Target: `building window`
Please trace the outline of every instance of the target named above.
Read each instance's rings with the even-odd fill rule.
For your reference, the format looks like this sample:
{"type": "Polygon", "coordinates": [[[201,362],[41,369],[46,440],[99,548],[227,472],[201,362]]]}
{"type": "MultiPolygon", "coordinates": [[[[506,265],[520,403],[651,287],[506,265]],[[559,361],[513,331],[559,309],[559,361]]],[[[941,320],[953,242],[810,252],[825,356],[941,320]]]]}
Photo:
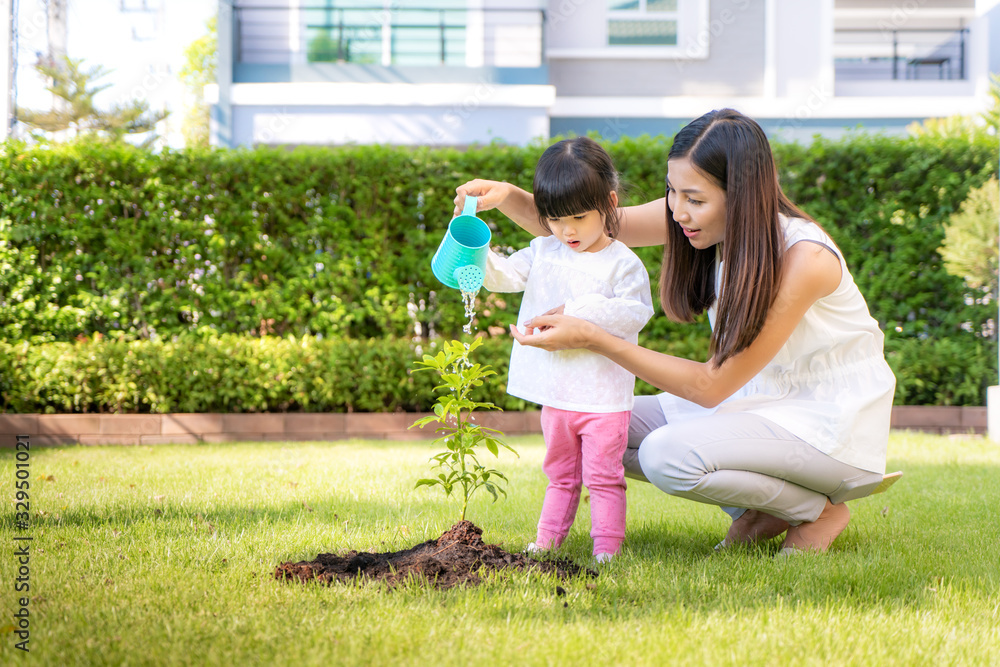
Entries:
{"type": "Polygon", "coordinates": [[[678,9],[678,0],[608,0],[608,46],[676,46],[678,42],[678,31],[680,16],[678,9]]]}
{"type": "Polygon", "coordinates": [[[309,62],[342,62],[358,64],[404,65],[463,65],[465,61],[466,29],[465,0],[314,0],[304,8],[309,62]]]}

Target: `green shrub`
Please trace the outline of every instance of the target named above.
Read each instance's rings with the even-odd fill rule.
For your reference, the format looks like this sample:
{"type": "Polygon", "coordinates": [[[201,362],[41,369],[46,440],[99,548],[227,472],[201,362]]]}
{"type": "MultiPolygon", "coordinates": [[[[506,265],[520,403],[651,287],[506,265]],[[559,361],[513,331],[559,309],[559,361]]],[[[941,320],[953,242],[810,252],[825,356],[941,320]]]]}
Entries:
{"type": "MultiPolygon", "coordinates": [[[[104,364],[116,378],[127,369],[138,378],[111,385],[85,376],[79,361],[77,390],[53,387],[45,404],[59,410],[140,410],[158,406],[220,405],[222,410],[313,409],[317,400],[346,409],[384,410],[407,404],[411,380],[394,379],[387,387],[358,389],[334,377],[313,373],[322,354],[331,367],[346,361],[330,348],[301,353],[308,363],[273,366],[275,381],[247,388],[246,377],[257,377],[256,361],[233,341],[231,353],[204,348],[204,384],[189,386],[194,395],[175,396],[156,378],[170,374],[171,342],[159,349],[130,343],[196,335],[205,340],[267,339],[360,341],[458,337],[465,320],[459,292],[442,287],[431,274],[430,261],[450,217],[455,186],[473,177],[502,178],[528,189],[542,145],[473,147],[467,150],[370,146],[237,150],[195,149],[154,154],[123,144],[82,142],[35,149],[11,142],[0,148],[0,340],[31,343],[68,342],[103,334],[116,342],[101,349],[126,356],[104,364]]],[[[967,299],[962,279],[946,272],[940,253],[946,223],[974,189],[996,174],[997,137],[982,133],[952,138],[928,132],[912,139],[852,134],[842,139],[774,146],[783,186],[790,197],[818,220],[840,246],[874,317],[893,340],[934,341],[967,351],[966,358],[989,358],[992,305],[967,299]]],[[[641,136],[607,144],[622,173],[626,204],[647,201],[662,195],[669,140],[641,136]]],[[[654,347],[661,343],[703,359],[707,348],[705,319],[693,326],[671,323],[659,312],[643,331],[642,342],[654,347]]],[[[521,295],[481,293],[477,326],[481,333],[501,333],[516,316],[521,295]]],[[[482,215],[494,228],[494,246],[513,249],[526,245],[530,237],[494,211],[482,215]]],[[[657,294],[661,248],[639,248],[657,294]]],[[[393,360],[371,357],[366,368],[400,379],[393,360]]],[[[952,399],[982,404],[963,384],[939,388],[952,399]]],[[[996,364],[965,368],[976,386],[985,386],[996,364]]],[[[43,348],[50,357],[38,360],[63,370],[52,346],[43,348]]],[[[370,374],[349,379],[375,385],[383,380],[370,374]]],[[[358,360],[373,351],[355,348],[358,360]]],[[[496,344],[510,345],[504,333],[496,344]]]]}
{"type": "Polygon", "coordinates": [[[982,405],[987,387],[998,384],[997,367],[997,351],[995,343],[983,345],[974,343],[968,339],[954,339],[928,340],[888,338],[886,342],[886,358],[896,376],[897,382],[894,403],[898,405],[982,405]]]}
{"type": "MultiPolygon", "coordinates": [[[[331,412],[429,412],[437,399],[433,374],[413,372],[412,364],[426,353],[436,353],[444,342],[418,344],[407,339],[335,340],[312,337],[258,337],[205,333],[181,335],[171,342],[101,338],[70,343],[0,343],[0,413],[331,412]]],[[[990,346],[978,347],[951,340],[927,341],[889,338],[886,345],[887,358],[897,377],[896,404],[974,405],[988,384],[996,384],[996,350],[990,346]]],[[[505,410],[533,409],[532,405],[505,393],[511,340],[485,337],[476,352],[476,362],[493,368],[498,374],[473,392],[470,400],[493,403],[505,410]]],[[[670,341],[650,341],[650,348],[688,358],[706,358],[704,335],[670,341]]],[[[655,394],[656,390],[640,380],[636,386],[637,394],[655,394]]]]}
{"type": "MultiPolygon", "coordinates": [[[[433,376],[412,373],[412,362],[435,350],[439,343],[419,344],[403,339],[319,339],[315,337],[254,337],[204,332],[179,336],[174,341],[127,340],[123,338],[98,338],[70,343],[0,343],[0,413],[93,413],[248,412],[388,412],[429,410],[436,400],[433,376]]],[[[499,373],[494,383],[474,391],[473,400],[494,402],[504,409],[524,409],[524,401],[503,395],[510,348],[509,340],[487,339],[477,353],[499,373]]]]}

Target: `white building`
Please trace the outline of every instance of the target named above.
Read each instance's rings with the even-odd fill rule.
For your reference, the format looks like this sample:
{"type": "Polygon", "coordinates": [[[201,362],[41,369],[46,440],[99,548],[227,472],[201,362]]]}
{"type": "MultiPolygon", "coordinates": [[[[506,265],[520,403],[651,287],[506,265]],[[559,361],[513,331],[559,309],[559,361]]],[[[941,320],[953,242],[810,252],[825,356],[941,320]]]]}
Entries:
{"type": "Polygon", "coordinates": [[[989,72],[1000,72],[1000,3],[992,0],[512,0],[220,0],[218,81],[213,118],[213,141],[220,145],[381,143],[400,144],[466,144],[496,140],[519,144],[556,134],[597,132],[609,140],[621,135],[672,134],[684,123],[714,108],[734,107],[756,118],[771,135],[787,139],[806,138],[817,132],[830,136],[860,125],[874,131],[899,132],[914,120],[982,111],[988,104],[989,72]]]}

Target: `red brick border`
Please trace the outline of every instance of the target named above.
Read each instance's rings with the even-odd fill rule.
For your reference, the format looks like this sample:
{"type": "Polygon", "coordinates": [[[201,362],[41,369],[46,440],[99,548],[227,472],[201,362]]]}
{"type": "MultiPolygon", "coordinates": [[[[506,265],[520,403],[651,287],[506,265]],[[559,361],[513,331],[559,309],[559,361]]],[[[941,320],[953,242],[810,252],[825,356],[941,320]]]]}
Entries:
{"type": "MultiPolygon", "coordinates": [[[[408,429],[409,425],[426,414],[420,413],[359,413],[337,414],[300,413],[264,413],[260,414],[187,414],[141,415],[91,414],[82,415],[0,414],[0,447],[14,447],[16,434],[29,435],[33,444],[52,444],[115,445],[194,444],[204,442],[252,441],[332,441],[352,438],[402,440],[430,439],[436,437],[432,428],[408,429]]],[[[945,434],[985,434],[987,429],[986,407],[897,406],[892,409],[891,428],[945,434]]],[[[536,411],[484,413],[478,417],[481,423],[511,436],[540,433],[540,413],[536,411]]]]}

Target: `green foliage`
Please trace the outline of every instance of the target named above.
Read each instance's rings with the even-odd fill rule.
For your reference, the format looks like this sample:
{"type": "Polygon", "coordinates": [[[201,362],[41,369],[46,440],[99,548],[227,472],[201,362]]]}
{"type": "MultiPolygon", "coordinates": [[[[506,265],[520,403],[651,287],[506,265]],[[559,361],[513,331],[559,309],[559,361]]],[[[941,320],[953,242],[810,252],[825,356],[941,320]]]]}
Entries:
{"type": "Polygon", "coordinates": [[[514,450],[501,439],[503,432],[475,423],[476,410],[499,410],[492,402],[472,400],[471,394],[474,389],[483,386],[485,378],[496,375],[489,365],[473,364],[469,355],[482,345],[482,339],[475,339],[468,346],[457,340],[443,343],[444,349],[436,355],[424,355],[422,361],[414,361],[417,371],[428,370],[436,372],[440,378],[441,384],[435,387],[435,391],[443,391],[433,406],[433,415],[419,419],[411,427],[423,427],[432,423],[438,424],[436,432],[442,434],[433,444],[446,448],[430,459],[435,462],[434,469],[441,470],[437,477],[419,479],[415,486],[440,486],[447,496],[460,490],[461,510],[460,520],[465,520],[469,500],[478,489],[483,488],[496,500],[507,492],[497,481],[507,482],[507,478],[497,470],[487,468],[479,462],[476,451],[480,447],[484,447],[497,458],[501,447],[515,454],[514,450]]]}
{"type": "MultiPolygon", "coordinates": [[[[971,352],[985,349],[991,342],[982,336],[996,310],[979,303],[966,303],[963,281],[949,273],[939,252],[946,223],[972,190],[996,174],[997,139],[982,132],[971,137],[959,138],[928,134],[905,140],[879,136],[834,140],[816,139],[810,147],[783,145],[778,156],[783,188],[792,200],[797,202],[821,224],[840,247],[871,312],[891,339],[909,338],[918,341],[949,340],[971,352]]],[[[992,364],[979,368],[966,366],[965,371],[981,377],[989,372],[992,364]]],[[[982,404],[983,396],[972,404],[982,404]]]]}
{"type": "Polygon", "coordinates": [[[980,300],[986,295],[997,295],[998,249],[998,236],[1000,232],[1000,183],[996,177],[991,177],[983,186],[970,190],[968,197],[962,204],[959,211],[951,215],[945,229],[945,236],[940,252],[945,261],[945,268],[953,275],[963,278],[980,300]]]}
{"type": "MultiPolygon", "coordinates": [[[[0,340],[38,344],[105,335],[117,341],[169,341],[232,334],[344,342],[385,339],[388,347],[416,336],[421,344],[458,337],[466,321],[459,292],[442,286],[431,274],[430,261],[451,216],[455,186],[474,177],[498,177],[530,190],[534,166],[545,145],[472,147],[467,150],[373,146],[238,150],[188,149],[157,154],[122,143],[75,142],[38,148],[9,142],[0,151],[0,340]]],[[[994,344],[985,334],[996,309],[967,298],[963,279],[949,273],[940,251],[948,223],[972,191],[996,174],[997,138],[981,129],[955,137],[932,133],[904,138],[850,134],[839,140],[816,139],[811,145],[778,144],[774,150],[786,193],[822,224],[841,248],[873,315],[892,340],[948,341],[978,359],[994,344]]],[[[622,173],[625,205],[662,197],[669,140],[641,136],[606,144],[622,173]]],[[[708,324],[676,325],[658,313],[641,333],[640,343],[659,349],[661,345],[695,359],[705,359],[708,324]]],[[[521,295],[482,293],[475,327],[508,351],[507,325],[517,316],[521,295]]],[[[323,395],[319,402],[345,409],[388,410],[410,402],[361,389],[356,400],[323,395]]],[[[493,210],[481,215],[493,227],[493,245],[513,251],[526,245],[531,237],[493,210]]],[[[242,410],[271,409],[306,409],[297,400],[241,397],[232,401],[242,410]]],[[[657,295],[661,248],[638,248],[657,295]]],[[[978,386],[994,366],[965,368],[978,386]]],[[[393,381],[406,387],[406,371],[391,370],[393,381]]],[[[941,387],[945,395],[968,396],[964,389],[941,387]]]]}
{"type": "Polygon", "coordinates": [[[970,337],[936,339],[894,338],[886,338],[886,358],[896,377],[896,389],[894,399],[895,405],[982,405],[987,387],[998,384],[996,342],[992,341],[977,345],[970,343],[970,337]]]}
{"type": "MultiPolygon", "coordinates": [[[[339,412],[429,412],[437,400],[433,380],[428,373],[413,373],[411,364],[425,352],[439,350],[440,342],[418,344],[408,339],[365,339],[220,335],[206,329],[167,340],[129,340],[120,336],[36,344],[0,342],[0,413],[339,412]]],[[[930,340],[887,337],[886,356],[897,377],[896,404],[977,405],[987,386],[997,384],[995,342],[978,343],[970,336],[930,340]]],[[[476,402],[492,401],[502,410],[522,410],[532,407],[524,401],[505,394],[511,342],[509,338],[478,338],[476,344],[482,364],[496,370],[495,380],[475,388],[467,398],[476,402]]],[[[706,359],[706,335],[693,329],[685,339],[648,341],[651,349],[688,358],[706,359]]],[[[658,391],[641,381],[636,384],[636,394],[651,395],[658,391]]]]}
{"type": "MultiPolygon", "coordinates": [[[[420,345],[406,339],[319,339],[315,337],[251,337],[202,331],[168,340],[128,340],[121,336],[39,344],[0,342],[0,412],[30,413],[305,412],[428,412],[435,401],[434,381],[429,374],[412,373],[411,363],[427,351],[438,350],[438,343],[420,345]]],[[[494,365],[498,377],[491,387],[476,387],[468,398],[480,402],[495,398],[504,409],[525,409],[524,401],[503,394],[509,358],[510,340],[484,339],[481,351],[494,365]]]]}
{"type": "MultiPolygon", "coordinates": [[[[44,111],[18,108],[17,113],[18,120],[45,133],[72,132],[72,136],[94,136],[119,140],[126,134],[146,133],[155,129],[156,124],[165,119],[169,115],[167,111],[150,112],[148,101],[134,99],[116,104],[109,109],[101,110],[96,107],[94,97],[109,86],[93,83],[110,73],[101,66],[83,69],[83,60],[66,57],[63,62],[55,65],[39,64],[35,66],[40,74],[52,82],[45,88],[62,101],[52,109],[44,111]]],[[[155,136],[147,138],[147,143],[151,143],[155,136]]]]}

